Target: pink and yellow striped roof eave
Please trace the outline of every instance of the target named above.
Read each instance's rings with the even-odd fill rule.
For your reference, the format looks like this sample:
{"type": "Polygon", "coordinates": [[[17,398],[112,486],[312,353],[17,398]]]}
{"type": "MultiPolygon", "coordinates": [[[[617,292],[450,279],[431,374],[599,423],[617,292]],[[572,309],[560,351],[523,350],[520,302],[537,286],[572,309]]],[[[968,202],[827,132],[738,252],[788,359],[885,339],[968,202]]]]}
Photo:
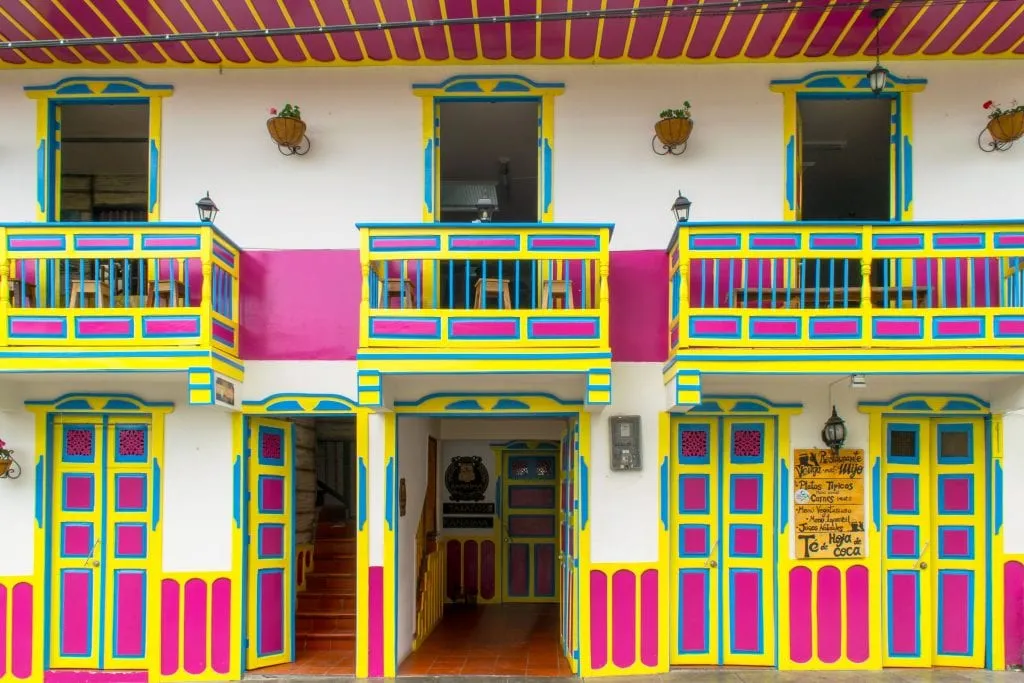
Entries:
{"type": "Polygon", "coordinates": [[[1024,58],[1024,0],[884,0],[868,4],[853,0],[773,0],[727,5],[720,0],[0,0],[0,67],[119,67],[370,65],[548,63],[699,63],[874,60],[876,21],[869,10],[881,6],[888,9],[877,30],[882,60],[1024,58]],[[629,16],[413,27],[346,32],[121,44],[4,48],[2,42],[138,36],[161,36],[189,33],[498,17],[573,12],[661,8],[686,6],[686,10],[629,16]]]}

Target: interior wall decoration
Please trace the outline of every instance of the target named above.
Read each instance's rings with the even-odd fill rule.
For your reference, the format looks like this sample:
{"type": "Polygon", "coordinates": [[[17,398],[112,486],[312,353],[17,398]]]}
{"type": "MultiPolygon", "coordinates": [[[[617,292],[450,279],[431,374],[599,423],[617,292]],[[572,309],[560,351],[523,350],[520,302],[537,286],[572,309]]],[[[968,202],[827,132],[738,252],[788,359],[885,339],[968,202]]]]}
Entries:
{"type": "Polygon", "coordinates": [[[836,453],[828,449],[804,449],[794,451],[795,474],[794,479],[794,493],[796,536],[796,553],[798,559],[857,559],[865,556],[865,550],[864,451],[860,449],[843,449],[836,453]]]}
{"type": "Polygon", "coordinates": [[[451,459],[445,473],[445,486],[452,502],[460,502],[467,501],[474,502],[484,500],[489,482],[489,474],[480,456],[458,456],[451,459]]]}

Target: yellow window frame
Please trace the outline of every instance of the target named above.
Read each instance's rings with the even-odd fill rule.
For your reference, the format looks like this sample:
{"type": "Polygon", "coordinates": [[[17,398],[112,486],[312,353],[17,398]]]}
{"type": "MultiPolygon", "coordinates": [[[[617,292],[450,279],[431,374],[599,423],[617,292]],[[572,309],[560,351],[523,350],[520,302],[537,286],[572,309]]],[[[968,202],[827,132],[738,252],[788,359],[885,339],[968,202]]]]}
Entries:
{"type": "Polygon", "coordinates": [[[59,151],[60,132],[59,107],[63,104],[85,103],[102,104],[133,103],[148,103],[149,117],[148,221],[158,221],[160,216],[160,160],[162,148],[162,110],[163,98],[173,95],[173,86],[148,84],[133,78],[119,77],[69,77],[48,85],[24,87],[26,96],[36,101],[37,196],[36,217],[38,221],[59,221],[60,213],[60,156],[54,152],[59,151]]]}
{"type": "Polygon", "coordinates": [[[783,199],[784,221],[801,221],[802,179],[801,131],[798,103],[801,98],[814,99],[851,99],[871,97],[885,98],[892,101],[890,171],[890,221],[910,221],[913,215],[913,94],[923,91],[927,83],[926,79],[905,78],[890,73],[884,90],[876,96],[872,91],[866,71],[817,71],[797,79],[770,81],[770,90],[783,95],[783,147],[786,172],[783,199]]]}

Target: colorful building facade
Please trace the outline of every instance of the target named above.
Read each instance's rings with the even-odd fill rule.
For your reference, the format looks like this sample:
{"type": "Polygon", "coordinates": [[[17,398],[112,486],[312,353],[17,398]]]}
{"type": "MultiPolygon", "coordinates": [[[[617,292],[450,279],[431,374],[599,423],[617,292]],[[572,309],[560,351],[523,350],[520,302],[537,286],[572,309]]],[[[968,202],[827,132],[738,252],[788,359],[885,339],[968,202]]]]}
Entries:
{"type": "Polygon", "coordinates": [[[0,250],[0,469],[0,681],[44,681],[108,675],[133,682],[234,680],[333,647],[359,677],[395,676],[444,622],[446,610],[547,604],[558,616],[558,647],[567,670],[581,676],[648,674],[685,666],[759,666],[796,670],[962,667],[997,670],[1024,665],[1024,506],[1012,493],[1024,479],[1024,199],[1019,192],[1024,136],[1024,1],[744,3],[597,0],[349,2],[0,2],[0,250]]]}

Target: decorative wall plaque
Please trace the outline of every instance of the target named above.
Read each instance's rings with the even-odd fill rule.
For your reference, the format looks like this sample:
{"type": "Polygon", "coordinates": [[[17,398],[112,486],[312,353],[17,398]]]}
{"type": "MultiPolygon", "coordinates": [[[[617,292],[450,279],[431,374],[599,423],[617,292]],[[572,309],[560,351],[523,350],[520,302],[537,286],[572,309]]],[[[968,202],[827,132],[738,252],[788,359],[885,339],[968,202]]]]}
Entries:
{"type": "Polygon", "coordinates": [[[488,472],[480,456],[460,456],[452,458],[445,472],[445,486],[449,494],[450,500],[454,502],[469,501],[479,501],[484,500],[489,481],[488,472]]]}
{"type": "Polygon", "coordinates": [[[856,559],[865,557],[864,452],[859,449],[843,449],[838,454],[822,449],[794,450],[795,481],[794,486],[796,553],[799,559],[856,559]]]}

